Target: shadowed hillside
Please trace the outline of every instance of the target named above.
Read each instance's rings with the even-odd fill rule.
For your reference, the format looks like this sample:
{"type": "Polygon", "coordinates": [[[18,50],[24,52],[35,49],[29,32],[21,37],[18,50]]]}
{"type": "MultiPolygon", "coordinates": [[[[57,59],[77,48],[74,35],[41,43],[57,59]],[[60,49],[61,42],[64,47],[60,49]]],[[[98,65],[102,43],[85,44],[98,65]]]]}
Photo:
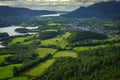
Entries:
{"type": "Polygon", "coordinates": [[[53,14],[56,13],[52,11],[42,10],[38,11],[40,10],[33,10],[25,8],[9,7],[7,6],[0,6],[0,17],[5,17],[16,16],[14,17],[19,16],[17,17],[22,16],[35,16],[49,14],[53,14]]]}
{"type": "Polygon", "coordinates": [[[91,17],[98,18],[120,18],[120,1],[111,1],[109,2],[103,2],[97,3],[88,7],[81,7],[74,11],[68,14],[64,15],[64,17],[75,18],[93,18],[91,17]]]}

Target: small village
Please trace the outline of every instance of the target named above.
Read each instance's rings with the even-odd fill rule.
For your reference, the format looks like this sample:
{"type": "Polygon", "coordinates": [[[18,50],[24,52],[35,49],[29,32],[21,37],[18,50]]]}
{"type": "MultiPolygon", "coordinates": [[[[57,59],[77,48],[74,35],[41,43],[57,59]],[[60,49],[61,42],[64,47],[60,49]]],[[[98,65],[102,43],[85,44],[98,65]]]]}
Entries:
{"type": "Polygon", "coordinates": [[[103,28],[98,28],[94,26],[88,26],[90,25],[86,26],[82,26],[78,25],[80,23],[78,22],[76,23],[71,23],[67,25],[66,29],[69,30],[70,30],[74,31],[72,30],[76,31],[81,30],[86,31],[90,31],[100,33],[105,34],[109,36],[113,34],[117,34],[115,36],[120,38],[120,35],[116,33],[120,32],[118,31],[120,30],[112,29],[108,29],[110,30],[103,28]]]}

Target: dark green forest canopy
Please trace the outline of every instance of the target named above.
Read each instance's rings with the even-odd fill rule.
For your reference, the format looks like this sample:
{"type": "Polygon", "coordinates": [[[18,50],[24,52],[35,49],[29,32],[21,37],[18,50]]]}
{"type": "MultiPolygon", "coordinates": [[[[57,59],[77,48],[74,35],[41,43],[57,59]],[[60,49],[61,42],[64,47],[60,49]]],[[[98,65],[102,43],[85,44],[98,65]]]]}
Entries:
{"type": "Polygon", "coordinates": [[[118,80],[120,77],[120,47],[112,46],[106,48],[102,48],[91,50],[89,50],[78,53],[78,58],[60,58],[56,59],[54,63],[39,77],[34,80],[87,80],[85,79],[90,80],[94,80],[92,79],[99,80],[118,80]]]}
{"type": "Polygon", "coordinates": [[[72,35],[68,38],[68,42],[71,42],[69,43],[74,42],[81,40],[94,39],[103,39],[107,38],[107,35],[95,32],[87,31],[76,31],[78,32],[73,32],[73,34],[70,34],[72,35]]]}

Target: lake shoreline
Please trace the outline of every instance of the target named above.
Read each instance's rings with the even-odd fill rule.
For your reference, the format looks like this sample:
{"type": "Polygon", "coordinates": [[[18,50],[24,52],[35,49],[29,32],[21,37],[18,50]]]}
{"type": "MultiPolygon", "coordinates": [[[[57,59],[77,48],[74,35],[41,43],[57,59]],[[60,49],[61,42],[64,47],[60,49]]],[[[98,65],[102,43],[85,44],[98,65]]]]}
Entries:
{"type": "Polygon", "coordinates": [[[4,48],[6,46],[3,46],[1,40],[0,42],[0,48],[4,48]]]}
{"type": "MultiPolygon", "coordinates": [[[[0,28],[0,33],[4,33],[5,32],[9,34],[9,36],[24,35],[29,34],[36,34],[34,33],[28,33],[30,32],[26,33],[21,33],[14,31],[19,28],[23,28],[22,26],[8,26],[10,27],[6,27],[0,28]]],[[[34,29],[39,28],[37,26],[35,27],[24,27],[24,28],[29,29],[34,29]]]]}
{"type": "MultiPolygon", "coordinates": [[[[8,27],[4,27],[0,28],[0,33],[8,33],[10,37],[11,36],[16,36],[25,35],[29,34],[27,35],[38,34],[34,32],[20,33],[15,31],[16,29],[23,28],[22,26],[10,26],[8,27]]],[[[24,27],[24,28],[32,30],[30,29],[37,29],[39,27],[35,26],[37,27],[24,27]]],[[[0,41],[0,48],[4,48],[5,46],[1,44],[4,42],[0,41]]]]}

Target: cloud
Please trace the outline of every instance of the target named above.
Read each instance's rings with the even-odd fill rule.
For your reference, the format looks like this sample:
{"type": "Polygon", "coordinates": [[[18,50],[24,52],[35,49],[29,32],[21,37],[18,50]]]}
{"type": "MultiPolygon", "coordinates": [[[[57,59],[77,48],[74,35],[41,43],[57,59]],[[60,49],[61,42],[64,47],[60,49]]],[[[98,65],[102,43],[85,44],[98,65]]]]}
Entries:
{"type": "MultiPolygon", "coordinates": [[[[62,11],[62,10],[66,11],[70,11],[75,9],[81,6],[88,6],[95,3],[103,1],[112,1],[110,0],[0,0],[0,5],[3,5],[17,7],[23,7],[32,9],[45,10],[58,10],[62,11]]],[[[116,0],[111,0],[114,1],[116,0]]]]}
{"type": "Polygon", "coordinates": [[[10,1],[19,1],[17,0],[0,0],[1,1],[5,1],[3,2],[10,1]]]}

